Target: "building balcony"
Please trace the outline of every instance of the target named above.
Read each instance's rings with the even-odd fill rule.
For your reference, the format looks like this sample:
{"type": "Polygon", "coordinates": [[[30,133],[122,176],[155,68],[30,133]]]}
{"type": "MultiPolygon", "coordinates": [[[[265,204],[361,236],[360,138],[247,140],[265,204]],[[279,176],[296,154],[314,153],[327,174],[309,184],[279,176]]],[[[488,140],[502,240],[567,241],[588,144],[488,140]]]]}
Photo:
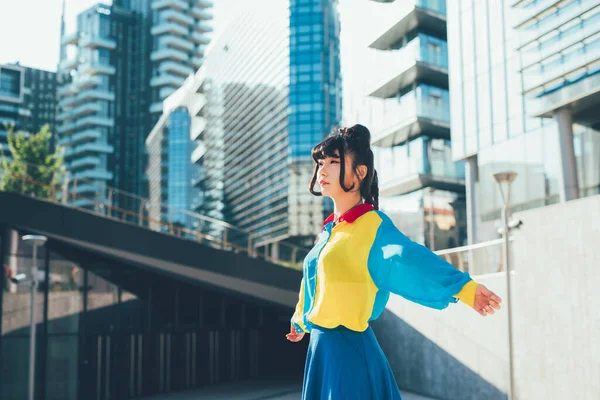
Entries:
{"type": "Polygon", "coordinates": [[[160,72],[172,73],[181,76],[186,77],[195,72],[195,69],[186,65],[170,61],[168,61],[160,64],[159,68],[158,68],[160,72]]]}
{"type": "Polygon", "coordinates": [[[212,0],[192,0],[192,6],[197,6],[203,8],[212,8],[214,4],[212,0]]]}
{"type": "Polygon", "coordinates": [[[72,145],[99,140],[102,134],[98,130],[88,129],[78,133],[74,134],[70,137],[71,141],[70,142],[72,145]]]}
{"type": "Polygon", "coordinates": [[[177,36],[171,35],[164,35],[159,38],[159,46],[158,50],[167,49],[170,47],[173,48],[184,51],[190,51],[194,48],[194,44],[190,41],[177,36]]]}
{"type": "Polygon", "coordinates": [[[152,2],[151,7],[153,10],[172,9],[177,9],[183,11],[188,10],[188,2],[181,0],[156,0],[152,2]]]}
{"type": "Polygon", "coordinates": [[[426,187],[433,187],[453,191],[464,191],[465,175],[464,162],[453,162],[451,149],[449,140],[425,138],[419,138],[402,146],[386,149],[382,152],[378,151],[376,156],[378,161],[376,167],[379,172],[379,180],[380,196],[395,196],[405,194],[426,187]]]}
{"type": "Polygon", "coordinates": [[[165,75],[160,75],[152,78],[149,84],[153,87],[172,86],[170,87],[179,88],[184,83],[185,79],[184,77],[173,75],[167,74],[163,74],[165,75]]]}
{"type": "Polygon", "coordinates": [[[60,62],[59,66],[59,70],[62,71],[66,71],[75,70],[80,62],[77,60],[69,59],[65,59],[60,62]]]}
{"type": "Polygon", "coordinates": [[[72,95],[77,93],[77,89],[75,85],[71,84],[66,84],[68,85],[63,86],[57,90],[57,93],[59,97],[64,97],[72,95]]]}
{"type": "MultiPolygon", "coordinates": [[[[94,185],[86,183],[78,183],[75,189],[74,190],[76,194],[96,193],[100,191],[100,190],[101,189],[94,185]]],[[[77,207],[82,207],[87,205],[87,203],[91,203],[92,206],[96,204],[90,201],[92,200],[81,199],[77,199],[75,203],[77,207]]]]}
{"type": "Polygon", "coordinates": [[[213,16],[213,14],[209,11],[203,8],[195,6],[194,6],[190,9],[189,13],[194,17],[201,20],[212,20],[213,16]]]}
{"type": "Polygon", "coordinates": [[[162,21],[165,22],[171,21],[183,25],[190,26],[194,24],[194,18],[191,17],[180,11],[174,9],[165,10],[160,12],[159,14],[162,21]]]}
{"type": "Polygon", "coordinates": [[[96,36],[85,36],[80,41],[80,46],[83,47],[95,49],[100,48],[108,50],[112,50],[116,49],[116,43],[113,39],[107,38],[103,38],[96,36]]]}
{"type": "Polygon", "coordinates": [[[61,41],[61,44],[66,46],[67,45],[77,45],[79,40],[79,32],[75,32],[64,36],[61,41]]]}
{"type": "Polygon", "coordinates": [[[377,56],[380,60],[379,67],[375,72],[376,80],[369,84],[369,95],[385,99],[395,95],[402,89],[416,82],[425,82],[443,88],[448,88],[448,68],[447,47],[444,42],[430,46],[432,38],[425,35],[420,35],[404,47],[398,50],[380,52],[377,56]]]}
{"type": "Polygon", "coordinates": [[[204,59],[203,57],[192,57],[190,60],[190,64],[193,65],[194,68],[199,68],[203,65],[204,59]]]}
{"type": "Polygon", "coordinates": [[[193,116],[191,122],[190,135],[191,139],[195,141],[200,139],[202,135],[206,128],[206,123],[207,125],[206,119],[201,117],[193,116]]]}
{"type": "Polygon", "coordinates": [[[78,77],[78,79],[74,82],[73,83],[74,87],[78,90],[83,90],[91,88],[97,86],[101,85],[102,82],[100,77],[99,76],[91,75],[82,75],[78,77]]]}
{"type": "Polygon", "coordinates": [[[93,169],[95,170],[90,170],[74,173],[73,176],[77,179],[102,180],[110,180],[114,177],[112,173],[104,170],[99,170],[93,169]]]}
{"type": "Polygon", "coordinates": [[[100,161],[98,157],[87,156],[73,161],[70,164],[70,168],[73,169],[78,169],[83,167],[92,168],[96,167],[99,163],[100,161]]]}
{"type": "Polygon", "coordinates": [[[173,87],[163,87],[159,89],[159,97],[163,99],[165,99],[177,91],[177,89],[173,87]]]}
{"type": "Polygon", "coordinates": [[[62,112],[58,115],[57,119],[61,121],[65,121],[72,120],[85,115],[96,113],[100,112],[101,108],[100,104],[87,103],[70,110],[62,112]]]}
{"type": "Polygon", "coordinates": [[[77,127],[80,128],[101,127],[110,128],[114,127],[114,120],[110,118],[101,116],[90,116],[81,119],[77,121],[77,127]]]}
{"type": "Polygon", "coordinates": [[[155,113],[162,113],[163,109],[163,105],[162,101],[160,101],[152,104],[151,105],[149,111],[154,114],[155,113]]]}
{"type": "Polygon", "coordinates": [[[56,129],[59,134],[64,135],[68,134],[76,130],[77,128],[77,122],[71,122],[69,123],[65,123],[57,127],[56,129]]]}
{"type": "Polygon", "coordinates": [[[566,4],[560,4],[556,1],[544,1],[538,2],[532,7],[528,7],[524,8],[516,7],[511,8],[510,13],[511,21],[514,21],[513,26],[522,31],[519,37],[526,41],[529,41],[544,35],[576,18],[580,17],[598,6],[597,0],[582,0],[580,1],[573,1],[566,4]]]}
{"type": "Polygon", "coordinates": [[[435,0],[416,0],[406,1],[396,1],[392,4],[381,7],[381,14],[378,23],[379,29],[377,30],[373,40],[369,47],[381,50],[389,50],[398,42],[410,32],[420,27],[438,37],[446,38],[446,2],[435,0]]]}
{"type": "Polygon", "coordinates": [[[158,36],[166,34],[172,34],[184,37],[188,36],[189,33],[187,28],[178,24],[170,22],[165,22],[163,21],[152,27],[151,32],[152,36],[158,36]]]}
{"type": "Polygon", "coordinates": [[[67,149],[64,154],[65,158],[70,158],[77,157],[83,154],[90,153],[104,153],[109,154],[114,152],[114,147],[110,145],[97,143],[88,143],[67,149]]]}
{"type": "Polygon", "coordinates": [[[98,74],[110,75],[114,75],[116,72],[116,68],[110,65],[105,65],[97,63],[88,63],[83,65],[80,71],[83,74],[93,75],[98,74]]]}
{"type": "Polygon", "coordinates": [[[178,50],[170,49],[161,49],[163,50],[158,50],[151,53],[151,60],[153,61],[170,60],[180,62],[184,62],[188,60],[188,56],[187,53],[178,50]]]}
{"type": "Polygon", "coordinates": [[[108,101],[112,102],[115,101],[115,94],[107,90],[101,89],[87,89],[82,91],[81,91],[77,97],[77,103],[85,101],[91,101],[95,100],[108,101]]]}
{"type": "Polygon", "coordinates": [[[204,143],[200,142],[196,148],[192,153],[191,158],[192,163],[196,164],[199,163],[202,158],[206,152],[207,149],[204,143]]]}
{"type": "Polygon", "coordinates": [[[190,40],[197,44],[206,45],[210,43],[210,38],[205,33],[197,32],[193,32],[191,36],[190,35],[190,40]]]}
{"type": "Polygon", "coordinates": [[[414,96],[410,96],[399,102],[395,97],[383,101],[371,128],[372,134],[372,145],[380,147],[391,147],[408,141],[424,134],[438,138],[450,138],[450,108],[448,100],[436,105],[424,100],[419,100],[414,96]]]}
{"type": "Polygon", "coordinates": [[[213,28],[209,23],[200,21],[200,22],[195,23],[193,27],[195,31],[203,33],[208,33],[213,31],[213,28]]]}

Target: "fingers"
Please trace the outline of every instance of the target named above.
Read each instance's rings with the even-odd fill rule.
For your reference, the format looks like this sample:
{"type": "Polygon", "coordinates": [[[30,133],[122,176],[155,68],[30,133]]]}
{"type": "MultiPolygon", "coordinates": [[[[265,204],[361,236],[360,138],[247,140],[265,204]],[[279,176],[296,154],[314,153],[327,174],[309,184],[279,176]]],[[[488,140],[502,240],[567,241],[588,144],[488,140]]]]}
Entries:
{"type": "Polygon", "coordinates": [[[304,334],[291,334],[291,333],[286,335],[287,340],[293,342],[298,342],[303,339],[304,334]]]}

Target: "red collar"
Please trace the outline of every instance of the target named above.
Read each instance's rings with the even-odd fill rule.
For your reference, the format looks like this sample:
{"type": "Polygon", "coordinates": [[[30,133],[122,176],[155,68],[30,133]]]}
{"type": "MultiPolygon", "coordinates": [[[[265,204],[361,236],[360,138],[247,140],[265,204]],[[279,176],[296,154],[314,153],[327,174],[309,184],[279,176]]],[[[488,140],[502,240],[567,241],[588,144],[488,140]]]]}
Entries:
{"type": "MultiPolygon", "coordinates": [[[[348,211],[343,215],[342,215],[337,223],[345,221],[349,223],[353,223],[357,219],[369,211],[374,210],[374,206],[371,204],[367,204],[365,203],[354,208],[348,211]]],[[[335,217],[333,213],[324,221],[323,226],[324,226],[333,221],[335,217]]]]}

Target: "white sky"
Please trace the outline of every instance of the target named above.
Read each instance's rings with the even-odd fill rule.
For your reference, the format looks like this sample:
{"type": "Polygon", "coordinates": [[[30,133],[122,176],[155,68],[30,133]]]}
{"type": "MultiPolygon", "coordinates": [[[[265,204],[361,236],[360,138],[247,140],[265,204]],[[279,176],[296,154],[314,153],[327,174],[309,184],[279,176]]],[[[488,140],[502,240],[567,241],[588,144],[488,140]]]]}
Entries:
{"type": "MultiPolygon", "coordinates": [[[[62,0],[0,0],[0,14],[3,18],[0,27],[0,63],[13,63],[18,61],[24,66],[56,71],[59,56],[60,26],[62,0]]],[[[363,116],[370,114],[368,102],[364,96],[365,86],[372,78],[376,61],[371,50],[367,47],[380,25],[376,22],[382,20],[376,15],[386,6],[367,0],[339,0],[342,31],[341,36],[342,72],[344,91],[344,122],[351,123],[356,122],[369,123],[363,116]]],[[[244,6],[248,6],[249,0],[214,0],[214,28],[213,37],[219,34],[234,14],[241,11],[244,6]]],[[[66,33],[74,32],[77,14],[97,3],[111,4],[112,0],[66,0],[66,33]]],[[[258,2],[280,1],[282,0],[252,0],[254,5],[258,2]]]]}
{"type": "MultiPolygon", "coordinates": [[[[0,63],[13,63],[18,61],[24,66],[56,71],[59,55],[60,32],[62,0],[0,0],[0,15],[2,19],[0,26],[0,63]]],[[[67,33],[75,31],[77,14],[98,3],[111,4],[113,0],[66,0],[66,29],[67,33]]],[[[238,2],[247,2],[247,0],[214,0],[215,6],[213,10],[215,17],[213,25],[217,31],[227,20],[228,10],[238,2]]]]}

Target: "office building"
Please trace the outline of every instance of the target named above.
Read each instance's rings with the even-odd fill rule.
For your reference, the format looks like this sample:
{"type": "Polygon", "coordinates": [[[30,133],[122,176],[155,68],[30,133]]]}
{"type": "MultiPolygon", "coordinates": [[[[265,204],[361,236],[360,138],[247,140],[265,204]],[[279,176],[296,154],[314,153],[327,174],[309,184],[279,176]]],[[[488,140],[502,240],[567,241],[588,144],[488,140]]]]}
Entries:
{"type": "Polygon", "coordinates": [[[7,145],[7,132],[5,125],[14,127],[15,131],[25,131],[31,133],[37,133],[46,123],[54,134],[55,133],[56,111],[56,74],[53,72],[25,67],[17,63],[0,65],[0,146],[6,157],[10,158],[10,151],[7,145]]]}
{"type": "MultiPolygon", "coordinates": [[[[313,196],[307,191],[314,165],[311,156],[311,148],[322,140],[341,120],[341,85],[339,51],[339,21],[336,1],[318,2],[296,1],[261,1],[253,4],[236,17],[215,42],[206,59],[207,98],[205,135],[222,138],[222,148],[212,149],[213,140],[201,140],[207,147],[197,153],[213,156],[208,165],[222,165],[223,216],[227,222],[259,235],[256,246],[270,245],[274,256],[279,250],[277,243],[283,240],[311,245],[331,207],[324,199],[313,196]]],[[[215,182],[209,190],[201,190],[197,210],[207,209],[201,203],[211,199],[213,194],[219,197],[221,190],[215,182]]],[[[194,161],[203,164],[202,156],[194,161]]],[[[202,171],[211,171],[205,166],[202,171]]]]}
{"type": "Polygon", "coordinates": [[[203,93],[198,93],[203,82],[201,78],[197,80],[196,75],[202,75],[203,68],[198,73],[187,78],[183,86],[164,101],[163,113],[146,140],[146,146],[148,157],[147,173],[149,190],[149,203],[148,207],[149,217],[154,221],[168,221],[179,226],[191,229],[196,219],[191,218],[188,212],[193,209],[192,202],[197,191],[194,184],[198,177],[198,169],[192,162],[192,153],[198,149],[195,145],[195,138],[202,134],[205,122],[202,118],[198,116],[205,102],[203,93]]]}
{"type": "Polygon", "coordinates": [[[446,33],[446,2],[423,0],[380,2],[374,9],[378,23],[369,35],[369,46],[374,61],[365,85],[369,116],[363,119],[371,131],[376,167],[379,173],[380,207],[407,236],[435,250],[466,244],[464,164],[453,162],[450,135],[450,104],[448,81],[448,49],[446,33]]]}
{"type": "Polygon", "coordinates": [[[496,228],[503,203],[492,174],[504,170],[516,171],[518,175],[512,186],[511,201],[513,212],[600,193],[600,118],[597,111],[600,107],[600,4],[595,0],[551,1],[460,1],[448,2],[448,22],[453,154],[455,160],[466,160],[469,233],[470,241],[477,242],[497,238],[496,228]]]}
{"type": "MultiPolygon", "coordinates": [[[[65,147],[66,165],[73,178],[77,180],[77,205],[92,206],[96,198],[107,199],[107,186],[138,196],[145,196],[147,191],[145,179],[145,139],[162,114],[162,102],[184,83],[187,76],[194,73],[202,64],[204,47],[209,40],[207,34],[213,29],[206,23],[212,16],[208,10],[213,4],[208,0],[184,1],[180,0],[138,1],[119,0],[109,6],[98,4],[78,15],[76,32],[63,36],[59,72],[64,83],[59,90],[59,143],[65,147]]],[[[127,210],[140,208],[138,202],[131,196],[122,195],[110,198],[113,205],[127,210]]]]}

